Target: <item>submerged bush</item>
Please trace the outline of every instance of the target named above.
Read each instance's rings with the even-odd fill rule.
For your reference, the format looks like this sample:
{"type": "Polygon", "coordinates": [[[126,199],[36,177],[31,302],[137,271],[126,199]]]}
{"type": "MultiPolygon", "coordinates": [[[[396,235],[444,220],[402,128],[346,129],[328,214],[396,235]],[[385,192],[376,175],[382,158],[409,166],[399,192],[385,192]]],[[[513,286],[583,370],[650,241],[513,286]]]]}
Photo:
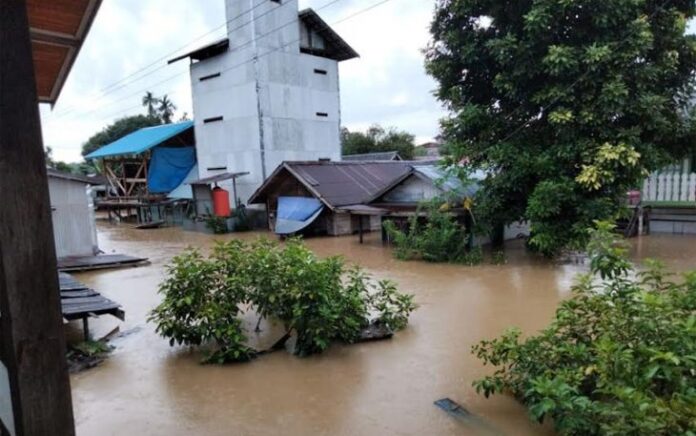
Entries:
{"type": "Polygon", "coordinates": [[[626,247],[614,239],[611,225],[599,223],[590,243],[591,273],[579,277],[571,298],[561,303],[551,324],[538,335],[522,341],[520,330],[512,329],[499,338],[473,346],[474,353],[486,363],[497,367],[495,373],[473,383],[478,391],[487,395],[505,392],[513,394],[527,406],[532,417],[540,422],[551,417],[557,429],[562,434],[693,434],[696,430],[696,272],[686,274],[681,281],[671,281],[662,264],[648,261],[646,271],[634,272],[628,260],[626,247]]]}
{"type": "Polygon", "coordinates": [[[443,208],[441,201],[436,200],[419,205],[417,213],[409,218],[406,229],[401,230],[391,221],[385,221],[384,226],[394,246],[394,253],[397,258],[403,260],[421,259],[430,262],[445,262],[472,263],[473,257],[467,255],[470,235],[462,224],[458,221],[456,216],[443,208]],[[424,215],[421,219],[419,215],[424,215]]]}
{"type": "Polygon", "coordinates": [[[346,273],[343,261],[338,257],[319,259],[298,240],[290,240],[283,246],[267,240],[260,239],[250,244],[237,240],[217,244],[209,257],[205,258],[193,248],[174,258],[167,271],[167,279],[159,286],[165,300],[151,313],[150,320],[157,324],[157,333],[169,339],[171,345],[211,345],[214,350],[205,361],[219,363],[250,360],[257,352],[247,346],[247,337],[239,317],[243,306],[249,306],[264,318],[277,320],[283,323],[287,332],[296,334],[295,354],[304,356],[324,351],[334,339],[353,343],[371,322],[381,323],[394,331],[406,327],[409,315],[415,308],[412,296],[398,293],[393,283],[384,280],[374,285],[370,277],[357,268],[346,273]]]}

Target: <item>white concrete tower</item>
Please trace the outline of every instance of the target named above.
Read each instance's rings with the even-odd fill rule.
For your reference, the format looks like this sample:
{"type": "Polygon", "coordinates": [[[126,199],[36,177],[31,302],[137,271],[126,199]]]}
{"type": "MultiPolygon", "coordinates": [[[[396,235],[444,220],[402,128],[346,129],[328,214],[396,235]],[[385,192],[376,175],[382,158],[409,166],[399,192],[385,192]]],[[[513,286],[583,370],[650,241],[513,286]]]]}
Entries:
{"type": "Polygon", "coordinates": [[[176,59],[191,58],[191,79],[199,176],[204,178],[227,172],[250,172],[237,181],[238,195],[244,203],[281,162],[292,160],[340,159],[340,104],[338,62],[358,57],[357,53],[344,41],[311,9],[298,11],[298,0],[226,0],[228,38],[176,59]]]}

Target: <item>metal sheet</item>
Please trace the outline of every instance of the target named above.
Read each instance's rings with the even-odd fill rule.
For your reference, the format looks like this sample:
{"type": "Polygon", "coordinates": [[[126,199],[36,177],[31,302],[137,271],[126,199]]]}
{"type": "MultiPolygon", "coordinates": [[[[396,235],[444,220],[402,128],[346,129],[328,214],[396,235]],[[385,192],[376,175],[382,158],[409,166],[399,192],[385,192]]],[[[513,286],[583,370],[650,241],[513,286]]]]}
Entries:
{"type": "Polygon", "coordinates": [[[13,409],[11,395],[9,373],[3,362],[0,361],[0,419],[5,427],[9,432],[11,436],[16,436],[13,409]]]}

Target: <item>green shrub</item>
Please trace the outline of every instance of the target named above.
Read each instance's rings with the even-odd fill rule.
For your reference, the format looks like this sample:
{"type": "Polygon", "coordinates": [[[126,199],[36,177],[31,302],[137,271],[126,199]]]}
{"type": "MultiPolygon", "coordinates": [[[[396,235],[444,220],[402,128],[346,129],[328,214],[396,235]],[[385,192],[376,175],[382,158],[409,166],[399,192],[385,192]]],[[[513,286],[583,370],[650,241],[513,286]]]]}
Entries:
{"type": "Polygon", "coordinates": [[[528,407],[531,417],[540,421],[550,417],[561,434],[694,434],[696,430],[696,272],[685,275],[682,281],[672,281],[660,262],[648,262],[646,271],[634,272],[626,257],[627,248],[616,240],[610,224],[598,223],[588,248],[591,259],[591,274],[581,275],[573,289],[573,297],[561,303],[552,324],[537,335],[522,341],[520,331],[512,328],[499,338],[473,346],[474,353],[486,363],[498,367],[493,374],[475,382],[476,390],[487,395],[509,391],[528,407]]]}
{"type": "Polygon", "coordinates": [[[468,263],[472,259],[467,257],[469,239],[470,235],[463,225],[459,223],[454,215],[441,207],[442,203],[439,199],[419,205],[416,215],[409,218],[406,231],[399,230],[392,221],[385,221],[384,226],[394,246],[394,254],[396,258],[403,260],[421,259],[430,262],[447,262],[468,263]],[[418,219],[421,214],[425,215],[422,219],[418,219]]]}
{"type": "Polygon", "coordinates": [[[399,294],[393,282],[383,281],[375,285],[370,277],[356,267],[346,273],[343,261],[338,256],[319,260],[300,240],[292,239],[282,246],[269,240],[260,239],[250,244],[237,240],[217,244],[208,258],[204,258],[197,250],[190,249],[173,260],[167,271],[167,279],[159,286],[165,300],[151,313],[150,320],[156,323],[158,334],[170,339],[170,344],[199,345],[213,345],[214,351],[205,360],[217,363],[248,360],[257,353],[245,345],[248,340],[240,320],[241,307],[250,307],[262,317],[281,321],[288,333],[295,332],[296,339],[295,353],[302,356],[323,352],[335,339],[353,343],[369,324],[371,316],[394,331],[405,327],[410,313],[415,309],[412,296],[399,294]]]}

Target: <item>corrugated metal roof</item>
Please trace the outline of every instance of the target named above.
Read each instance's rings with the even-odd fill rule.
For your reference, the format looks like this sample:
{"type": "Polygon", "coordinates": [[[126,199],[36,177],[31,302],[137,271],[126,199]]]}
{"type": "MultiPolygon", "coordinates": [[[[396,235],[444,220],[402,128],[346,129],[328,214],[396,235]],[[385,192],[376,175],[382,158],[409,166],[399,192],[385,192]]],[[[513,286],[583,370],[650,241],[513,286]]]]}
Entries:
{"type": "Polygon", "coordinates": [[[102,176],[88,176],[78,175],[61,171],[56,170],[52,168],[47,168],[47,173],[48,177],[49,177],[73,181],[89,185],[98,185],[106,183],[106,179],[102,176]]]}
{"type": "Polygon", "coordinates": [[[343,161],[385,161],[402,160],[399,154],[395,150],[390,152],[380,152],[360,154],[344,155],[342,158],[343,161]]]}
{"type": "Polygon", "coordinates": [[[187,121],[179,123],[157,126],[141,129],[128,135],[85,156],[86,159],[97,159],[116,156],[131,155],[138,155],[156,146],[193,127],[194,125],[193,121],[187,121]]]}
{"type": "Polygon", "coordinates": [[[275,178],[284,170],[293,175],[330,208],[364,203],[376,193],[411,171],[411,167],[409,163],[401,161],[363,162],[332,162],[311,161],[307,162],[286,162],[279,166],[261,187],[250,198],[249,203],[256,203],[263,202],[268,190],[273,184],[275,178]]]}

